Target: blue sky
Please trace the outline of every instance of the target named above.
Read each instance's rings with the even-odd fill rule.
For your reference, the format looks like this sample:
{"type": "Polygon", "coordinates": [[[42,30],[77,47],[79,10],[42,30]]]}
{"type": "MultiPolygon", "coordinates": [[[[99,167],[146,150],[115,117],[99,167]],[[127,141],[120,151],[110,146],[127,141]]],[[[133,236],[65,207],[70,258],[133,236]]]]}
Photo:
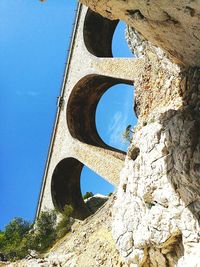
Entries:
{"type": "MultiPolygon", "coordinates": [[[[0,185],[1,189],[0,200],[0,230],[14,217],[19,216],[31,221],[34,216],[49,144],[56,108],[56,100],[60,90],[66,57],[74,10],[76,6],[76,0],[49,0],[44,3],[34,0],[0,0],[0,88],[0,112],[1,116],[0,127],[0,160],[1,164],[0,175],[0,185]]],[[[132,105],[133,88],[119,85],[107,91],[102,98],[99,104],[96,117],[99,134],[108,144],[125,150],[127,146],[121,139],[121,132],[129,124],[135,124],[132,105]],[[105,119],[105,110],[107,115],[105,119]]],[[[98,179],[96,175],[84,167],[81,183],[83,193],[89,191],[107,193],[113,190],[112,186],[108,186],[104,180],[98,179]]],[[[131,56],[126,44],[122,39],[124,25],[120,25],[116,31],[113,50],[115,56],[131,56]]]]}

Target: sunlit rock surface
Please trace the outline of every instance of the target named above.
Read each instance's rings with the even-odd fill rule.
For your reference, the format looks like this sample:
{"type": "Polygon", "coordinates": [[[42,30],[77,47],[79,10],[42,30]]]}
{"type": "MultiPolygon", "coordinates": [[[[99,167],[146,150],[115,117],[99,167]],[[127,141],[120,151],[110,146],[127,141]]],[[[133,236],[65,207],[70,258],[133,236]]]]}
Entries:
{"type": "Polygon", "coordinates": [[[200,66],[200,32],[199,28],[200,16],[200,0],[176,0],[172,1],[166,0],[125,0],[127,1],[119,0],[80,0],[85,4],[95,11],[111,19],[120,19],[125,21],[129,25],[133,27],[145,37],[145,38],[167,51],[177,62],[182,63],[188,66],[200,66]]]}
{"type": "Polygon", "coordinates": [[[100,194],[95,194],[94,196],[90,197],[85,200],[86,205],[91,212],[92,213],[96,212],[109,198],[110,197],[100,194]]]}
{"type": "Polygon", "coordinates": [[[131,266],[176,266],[187,267],[200,266],[200,230],[199,226],[200,218],[200,111],[200,100],[199,96],[200,84],[200,69],[192,68],[186,71],[170,61],[162,50],[153,46],[129,28],[127,32],[128,42],[138,56],[145,58],[145,71],[139,80],[135,81],[135,110],[139,120],[138,124],[135,128],[135,132],[126,160],[125,167],[121,174],[120,184],[114,209],[113,224],[113,234],[118,248],[123,256],[131,266]]]}

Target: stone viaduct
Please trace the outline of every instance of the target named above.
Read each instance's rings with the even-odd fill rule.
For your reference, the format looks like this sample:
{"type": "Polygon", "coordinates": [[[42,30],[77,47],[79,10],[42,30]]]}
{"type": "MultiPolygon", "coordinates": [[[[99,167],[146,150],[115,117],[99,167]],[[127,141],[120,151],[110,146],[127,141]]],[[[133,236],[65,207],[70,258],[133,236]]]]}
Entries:
{"type": "Polygon", "coordinates": [[[82,198],[80,187],[80,177],[83,166],[85,165],[114,185],[118,184],[120,170],[122,169],[125,156],[123,152],[111,147],[104,143],[98,134],[95,123],[95,116],[96,108],[101,97],[111,86],[121,83],[129,84],[133,84],[133,80],[138,78],[143,68],[143,59],[115,58],[112,57],[112,37],[118,22],[117,20],[111,21],[92,11],[79,3],[76,17],[76,21],[74,26],[72,39],[62,87],[61,94],[58,99],[58,108],[47,160],[37,211],[37,217],[41,210],[57,208],[61,213],[65,204],[72,204],[75,218],[83,219],[88,215],[88,211],[82,198]]]}

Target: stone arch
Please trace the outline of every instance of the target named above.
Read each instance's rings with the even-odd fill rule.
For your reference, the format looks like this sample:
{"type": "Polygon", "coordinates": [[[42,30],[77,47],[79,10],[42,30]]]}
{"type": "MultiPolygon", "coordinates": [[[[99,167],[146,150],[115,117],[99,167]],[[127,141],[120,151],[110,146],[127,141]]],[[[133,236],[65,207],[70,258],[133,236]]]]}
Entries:
{"type": "Polygon", "coordinates": [[[58,209],[61,213],[66,204],[73,206],[73,217],[79,219],[83,219],[90,215],[90,213],[86,206],[84,201],[82,197],[80,186],[80,177],[82,169],[84,165],[81,162],[74,158],[65,158],[58,163],[54,170],[51,182],[51,191],[53,203],[56,209],[58,209]]]}
{"type": "Polygon", "coordinates": [[[92,54],[97,57],[112,57],[112,40],[115,29],[119,21],[120,20],[110,20],[100,15],[89,9],[88,10],[85,18],[83,30],[83,36],[85,45],[88,51],[92,54]]]}
{"type": "Polygon", "coordinates": [[[103,76],[97,75],[90,75],[85,77],[77,83],[72,92],[68,101],[67,112],[67,122],[69,130],[72,136],[80,141],[91,145],[109,149],[113,151],[123,152],[114,148],[110,147],[106,144],[102,140],[97,131],[95,118],[96,110],[99,101],[101,97],[108,89],[114,85],[122,83],[129,84],[133,83],[130,81],[103,76]]]}

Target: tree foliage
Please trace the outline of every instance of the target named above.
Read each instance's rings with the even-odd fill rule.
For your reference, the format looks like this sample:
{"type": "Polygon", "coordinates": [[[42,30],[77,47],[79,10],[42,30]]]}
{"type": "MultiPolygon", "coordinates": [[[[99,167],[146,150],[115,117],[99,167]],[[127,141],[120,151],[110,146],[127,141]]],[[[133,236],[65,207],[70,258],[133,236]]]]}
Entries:
{"type": "Polygon", "coordinates": [[[73,210],[71,206],[65,205],[63,213],[60,221],[57,225],[56,220],[57,216],[55,211],[45,211],[41,212],[40,216],[33,225],[26,221],[21,218],[16,218],[9,223],[5,228],[5,231],[0,231],[0,253],[4,255],[5,258],[12,261],[23,258],[29,254],[30,250],[34,250],[38,252],[44,252],[50,247],[51,247],[56,240],[62,237],[69,231],[70,231],[73,220],[71,217],[73,210]]]}
{"type": "Polygon", "coordinates": [[[29,249],[35,250],[41,252],[42,252],[49,248],[56,238],[56,215],[55,211],[42,211],[34,226],[34,228],[26,237],[24,241],[25,246],[29,247],[29,249]]]}
{"type": "Polygon", "coordinates": [[[15,259],[19,258],[24,257],[24,251],[25,250],[21,249],[21,244],[22,240],[31,228],[31,224],[21,218],[15,218],[5,227],[5,231],[1,232],[0,239],[0,252],[6,255],[6,257],[12,260],[15,259]]]}

